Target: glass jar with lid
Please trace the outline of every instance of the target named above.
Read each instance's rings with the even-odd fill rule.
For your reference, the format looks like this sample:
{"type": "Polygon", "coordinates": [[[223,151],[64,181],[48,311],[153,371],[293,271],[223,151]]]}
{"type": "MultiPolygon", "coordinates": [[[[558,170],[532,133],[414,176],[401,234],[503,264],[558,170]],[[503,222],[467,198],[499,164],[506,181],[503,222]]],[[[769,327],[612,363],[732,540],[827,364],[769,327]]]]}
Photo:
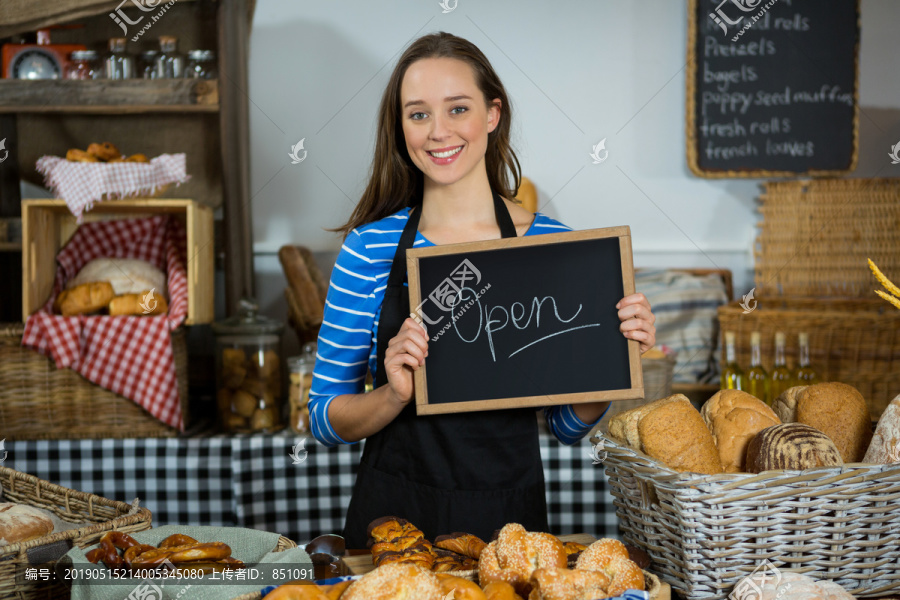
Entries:
{"type": "Polygon", "coordinates": [[[77,50],[70,53],[70,61],[66,69],[65,78],[71,80],[88,80],[99,79],[101,75],[101,70],[99,66],[99,56],[97,52],[92,50],[77,50]]]}
{"type": "Polygon", "coordinates": [[[289,378],[289,390],[288,394],[289,408],[289,426],[295,433],[302,434],[308,433],[310,428],[308,402],[316,356],[316,343],[308,343],[304,345],[302,355],[288,358],[289,378]]]}
{"type": "Polygon", "coordinates": [[[215,350],[218,410],[223,430],[234,433],[273,432],[283,428],[282,410],[283,406],[281,355],[281,337],[284,327],[281,322],[258,315],[258,307],[252,300],[244,299],[240,302],[238,315],[212,324],[212,328],[215,335],[215,350]]]}
{"type": "Polygon", "coordinates": [[[108,44],[109,52],[105,61],[105,75],[106,79],[119,80],[130,79],[134,77],[134,62],[132,57],[126,53],[126,38],[110,38],[108,44]]]}
{"type": "Polygon", "coordinates": [[[139,77],[143,79],[155,79],[156,75],[155,71],[156,67],[156,58],[159,53],[157,50],[148,50],[141,53],[139,56],[137,71],[139,77]]]}
{"type": "Polygon", "coordinates": [[[177,51],[177,38],[172,36],[160,36],[159,40],[160,46],[160,51],[156,58],[156,78],[179,78],[183,76],[184,66],[184,56],[177,51]]]}
{"type": "Polygon", "coordinates": [[[217,79],[215,53],[210,50],[198,50],[189,51],[186,65],[183,74],[185,78],[210,79],[217,79]]]}

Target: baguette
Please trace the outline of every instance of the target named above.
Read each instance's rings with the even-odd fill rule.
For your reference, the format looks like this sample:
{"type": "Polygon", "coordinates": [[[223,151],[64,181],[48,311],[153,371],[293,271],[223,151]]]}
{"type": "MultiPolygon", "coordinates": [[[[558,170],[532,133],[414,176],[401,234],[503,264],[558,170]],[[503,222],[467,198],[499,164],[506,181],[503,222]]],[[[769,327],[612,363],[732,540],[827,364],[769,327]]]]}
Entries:
{"type": "Polygon", "coordinates": [[[147,296],[149,291],[138,294],[124,294],[113,298],[109,301],[108,308],[110,316],[143,315],[157,315],[164,314],[168,311],[168,306],[164,297],[155,295],[152,297],[147,296]]]}
{"type": "Polygon", "coordinates": [[[94,313],[99,311],[107,306],[114,296],[113,286],[107,281],[99,281],[79,285],[61,292],[55,302],[63,316],[69,316],[94,313]]]}

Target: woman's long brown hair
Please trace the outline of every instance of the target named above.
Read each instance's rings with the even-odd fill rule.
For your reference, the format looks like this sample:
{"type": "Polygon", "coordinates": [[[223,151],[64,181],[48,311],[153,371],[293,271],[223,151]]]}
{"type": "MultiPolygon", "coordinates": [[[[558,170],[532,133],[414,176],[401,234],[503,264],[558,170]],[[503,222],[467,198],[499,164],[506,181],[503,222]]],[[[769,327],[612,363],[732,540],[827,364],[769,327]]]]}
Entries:
{"type": "Polygon", "coordinates": [[[514,198],[521,181],[521,169],[517,158],[510,144],[512,106],[502,83],[484,54],[471,42],[448,33],[440,32],[421,37],[412,43],[401,56],[384,91],[379,110],[376,145],[368,183],[360,201],[345,224],[333,230],[348,234],[352,229],[384,218],[405,207],[420,203],[424,187],[424,176],[408,155],[402,125],[400,90],[407,68],[417,61],[428,58],[452,58],[464,61],[473,69],[476,82],[488,105],[495,99],[501,99],[501,114],[498,126],[489,134],[485,158],[486,172],[491,189],[508,198],[514,198]]]}

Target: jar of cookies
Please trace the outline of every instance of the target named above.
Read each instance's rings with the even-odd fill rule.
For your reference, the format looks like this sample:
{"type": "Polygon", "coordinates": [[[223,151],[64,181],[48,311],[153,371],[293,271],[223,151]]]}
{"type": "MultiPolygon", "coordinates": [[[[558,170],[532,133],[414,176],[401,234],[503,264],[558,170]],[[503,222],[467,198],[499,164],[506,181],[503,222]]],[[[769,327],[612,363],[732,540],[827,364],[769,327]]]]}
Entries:
{"type": "Polygon", "coordinates": [[[310,428],[308,403],[316,352],[316,343],[308,343],[304,345],[302,355],[288,358],[289,380],[288,400],[289,404],[289,426],[295,433],[302,434],[308,433],[310,428]]]}
{"type": "Polygon", "coordinates": [[[240,302],[238,315],[213,324],[212,328],[215,335],[215,348],[218,410],[222,427],[225,431],[237,433],[272,432],[282,429],[284,425],[282,415],[283,400],[281,358],[281,338],[284,327],[282,323],[257,314],[259,309],[253,301],[245,299],[240,302]]]}

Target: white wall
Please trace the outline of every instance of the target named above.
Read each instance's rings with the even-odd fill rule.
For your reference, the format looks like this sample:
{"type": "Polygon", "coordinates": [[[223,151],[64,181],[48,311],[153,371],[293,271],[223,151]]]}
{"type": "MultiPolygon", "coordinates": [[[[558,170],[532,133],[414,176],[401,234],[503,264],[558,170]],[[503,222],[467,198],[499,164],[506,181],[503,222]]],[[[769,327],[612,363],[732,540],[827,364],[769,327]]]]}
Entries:
{"type": "MultiPolygon", "coordinates": [[[[459,0],[454,11],[443,15],[438,1],[321,0],[317,1],[258,0],[251,40],[250,75],[253,219],[258,294],[263,312],[285,319],[284,280],[275,252],[284,243],[304,244],[316,252],[323,267],[329,270],[341,240],[323,229],[343,223],[363,190],[372,152],[375,114],[382,91],[399,53],[414,37],[443,29],[471,40],[488,56],[507,88],[515,107],[514,142],[525,174],[536,183],[542,211],[578,229],[631,225],[636,266],[732,268],[738,296],[753,287],[751,247],[756,231],[759,180],[703,180],[690,174],[685,159],[685,81],[687,0],[587,0],[529,3],[506,0],[459,0]],[[588,152],[605,137],[610,159],[594,166],[588,152]],[[303,163],[292,165],[287,152],[302,137],[308,154],[303,163]]],[[[895,31],[900,24],[900,1],[862,0],[862,38],[860,60],[860,163],[853,177],[900,176],[900,165],[891,166],[886,153],[900,138],[900,48],[895,31]]]]}

